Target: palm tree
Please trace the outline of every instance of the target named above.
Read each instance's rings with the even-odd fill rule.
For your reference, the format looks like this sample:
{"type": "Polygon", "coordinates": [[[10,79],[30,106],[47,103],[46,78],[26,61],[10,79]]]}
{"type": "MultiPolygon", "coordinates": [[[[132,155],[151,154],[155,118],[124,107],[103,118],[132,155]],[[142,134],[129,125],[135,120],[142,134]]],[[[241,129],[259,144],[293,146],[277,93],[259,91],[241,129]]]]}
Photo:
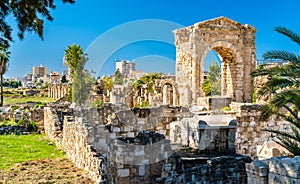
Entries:
{"type": "Polygon", "coordinates": [[[74,75],[74,74],[78,66],[79,62],[83,59],[84,55],[82,48],[78,45],[74,44],[72,46],[68,46],[68,47],[65,51],[64,61],[67,66],[69,67],[71,76],[73,79],[74,75]]]}
{"type": "Polygon", "coordinates": [[[2,86],[3,82],[3,76],[7,69],[7,64],[9,60],[10,56],[10,52],[6,49],[8,48],[0,47],[0,87],[1,85],[0,89],[1,97],[0,107],[3,107],[3,84],[2,86]]]}
{"type": "Polygon", "coordinates": [[[3,84],[3,76],[6,71],[7,67],[7,63],[8,63],[10,57],[10,53],[7,48],[3,47],[0,47],[0,82],[1,88],[0,86],[1,100],[0,105],[2,108],[3,104],[3,87],[2,82],[3,84]]]}
{"type": "MultiPolygon", "coordinates": [[[[300,56],[296,54],[289,52],[281,50],[273,50],[266,52],[263,56],[264,59],[272,59],[284,61],[287,61],[287,63],[273,67],[269,67],[265,64],[258,67],[252,74],[253,77],[260,76],[267,77],[268,81],[258,90],[257,95],[260,98],[267,96],[271,98],[263,108],[260,120],[266,120],[273,115],[276,115],[289,122],[292,126],[291,125],[292,132],[290,133],[285,132],[277,130],[265,129],[263,130],[277,134],[279,140],[276,142],[288,150],[294,155],[300,155],[300,119],[299,115],[300,105],[300,56]]],[[[300,36],[291,30],[281,26],[275,28],[275,31],[284,35],[300,46],[300,36]]]]}

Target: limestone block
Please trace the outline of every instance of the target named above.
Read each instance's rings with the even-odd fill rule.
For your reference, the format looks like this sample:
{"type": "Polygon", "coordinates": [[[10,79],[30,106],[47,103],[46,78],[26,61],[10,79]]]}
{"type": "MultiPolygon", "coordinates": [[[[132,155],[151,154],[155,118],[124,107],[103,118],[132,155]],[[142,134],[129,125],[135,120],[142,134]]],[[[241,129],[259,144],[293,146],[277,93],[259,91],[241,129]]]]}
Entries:
{"type": "Polygon", "coordinates": [[[128,138],[132,138],[136,136],[135,135],[134,132],[128,132],[127,135],[128,138]]]}
{"type": "Polygon", "coordinates": [[[242,127],[248,127],[248,124],[250,123],[246,122],[242,122],[242,127]]]}
{"type": "Polygon", "coordinates": [[[242,141],[242,139],[240,138],[238,138],[234,141],[238,144],[240,144],[242,141]]]}
{"type": "Polygon", "coordinates": [[[129,169],[118,169],[118,177],[129,177],[129,169]]]}
{"type": "Polygon", "coordinates": [[[117,163],[118,167],[118,169],[123,169],[124,168],[124,164],[120,163],[117,163]]]}
{"type": "Polygon", "coordinates": [[[113,132],[117,133],[121,131],[122,130],[118,127],[114,127],[113,130],[113,132]]]}
{"type": "Polygon", "coordinates": [[[272,159],[270,163],[270,173],[278,174],[281,175],[285,175],[292,178],[300,179],[300,157],[298,156],[294,158],[281,157],[273,158],[272,159]]]}
{"type": "Polygon", "coordinates": [[[126,184],[130,183],[130,178],[128,177],[123,178],[125,177],[121,178],[118,179],[118,184],[126,184]]]}
{"type": "Polygon", "coordinates": [[[141,176],[145,176],[146,172],[145,167],[145,165],[140,165],[139,168],[139,175],[141,176]]]}
{"type": "Polygon", "coordinates": [[[89,137],[88,135],[87,142],[90,143],[94,143],[94,137],[95,136],[91,135],[89,137]]]}
{"type": "Polygon", "coordinates": [[[289,184],[300,184],[300,179],[290,177],[282,175],[271,173],[269,175],[268,183],[277,184],[284,184],[282,183],[289,184]]]}
{"type": "Polygon", "coordinates": [[[145,154],[144,149],[140,146],[136,146],[134,151],[134,155],[137,156],[143,156],[145,154]]]}

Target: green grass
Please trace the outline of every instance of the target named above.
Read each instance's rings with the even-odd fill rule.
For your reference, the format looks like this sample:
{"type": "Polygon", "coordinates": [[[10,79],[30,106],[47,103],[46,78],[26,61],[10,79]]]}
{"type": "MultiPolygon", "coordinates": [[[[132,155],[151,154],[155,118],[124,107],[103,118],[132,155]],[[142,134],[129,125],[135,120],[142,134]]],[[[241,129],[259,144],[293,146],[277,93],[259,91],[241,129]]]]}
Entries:
{"type": "Polygon", "coordinates": [[[43,97],[33,96],[31,97],[20,97],[14,98],[8,97],[4,97],[4,105],[11,105],[19,103],[36,102],[46,102],[46,103],[50,102],[54,102],[57,100],[55,99],[43,97]]]}
{"type": "Polygon", "coordinates": [[[0,170],[4,170],[8,169],[16,163],[21,163],[26,161],[42,159],[51,158],[62,158],[65,154],[61,151],[57,150],[55,146],[49,144],[49,141],[45,135],[41,134],[34,134],[30,135],[10,135],[0,136],[0,170]]]}

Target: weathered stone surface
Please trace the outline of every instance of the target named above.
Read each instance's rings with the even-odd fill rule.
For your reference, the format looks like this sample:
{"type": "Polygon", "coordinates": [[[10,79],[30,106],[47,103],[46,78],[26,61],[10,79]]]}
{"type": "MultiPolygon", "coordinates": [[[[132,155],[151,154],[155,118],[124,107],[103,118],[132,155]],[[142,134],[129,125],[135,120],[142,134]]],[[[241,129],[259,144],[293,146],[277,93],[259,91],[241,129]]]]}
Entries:
{"type": "MultiPolygon", "coordinates": [[[[277,118],[271,117],[267,122],[260,121],[261,109],[264,105],[250,104],[245,104],[241,103],[241,104],[234,103],[231,105],[235,106],[237,112],[236,117],[237,122],[236,135],[237,138],[235,142],[236,150],[237,153],[250,156],[255,159],[258,158],[258,154],[262,157],[260,159],[267,158],[267,153],[264,158],[262,153],[260,153],[261,147],[266,143],[270,141],[274,141],[276,139],[276,135],[262,130],[267,129],[272,129],[290,132],[291,128],[289,123],[277,118]]],[[[284,155],[288,154],[284,149],[278,148],[280,155],[284,155]]],[[[270,146],[270,152],[274,152],[275,150],[272,151],[270,146]]]]}
{"type": "Polygon", "coordinates": [[[253,86],[252,80],[250,73],[255,70],[256,64],[255,60],[256,58],[255,54],[256,50],[255,45],[255,35],[256,29],[249,25],[244,25],[224,17],[219,17],[217,18],[197,23],[191,26],[173,31],[175,35],[176,55],[176,80],[180,103],[178,104],[185,106],[190,106],[193,104],[197,104],[199,98],[204,97],[204,93],[202,91],[202,85],[204,81],[204,61],[206,56],[209,51],[214,50],[221,56],[222,64],[222,95],[229,97],[238,102],[251,102],[252,98],[253,86]]]}
{"type": "Polygon", "coordinates": [[[263,161],[257,160],[254,161],[246,164],[247,178],[248,183],[259,184],[267,184],[268,182],[269,168],[269,164],[270,160],[265,160],[263,161]]]}
{"type": "Polygon", "coordinates": [[[291,158],[283,157],[273,157],[273,158],[266,160],[256,160],[249,164],[246,164],[246,167],[248,179],[248,183],[263,184],[273,184],[292,183],[296,184],[300,183],[300,157],[291,158]]]}
{"type": "Polygon", "coordinates": [[[67,85],[69,84],[50,84],[48,88],[48,95],[50,98],[59,99],[65,97],[67,95],[69,86],[67,85]]]}

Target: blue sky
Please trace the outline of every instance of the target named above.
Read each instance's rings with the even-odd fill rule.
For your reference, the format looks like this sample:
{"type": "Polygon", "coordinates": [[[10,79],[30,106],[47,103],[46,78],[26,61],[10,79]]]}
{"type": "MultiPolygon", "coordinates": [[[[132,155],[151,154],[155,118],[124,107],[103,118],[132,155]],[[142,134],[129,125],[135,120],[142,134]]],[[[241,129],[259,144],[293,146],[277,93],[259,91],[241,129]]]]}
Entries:
{"type": "MultiPolygon", "coordinates": [[[[78,0],[74,5],[62,4],[60,1],[56,0],[57,8],[52,13],[54,20],[53,22],[46,21],[45,25],[44,40],[41,40],[37,35],[29,33],[25,35],[25,39],[21,41],[15,36],[10,51],[12,52],[6,77],[21,76],[26,73],[30,73],[32,66],[37,66],[41,64],[48,66],[50,71],[58,71],[60,72],[66,68],[63,62],[64,51],[68,45],[75,43],[80,45],[86,51],[93,47],[98,49],[92,51],[96,55],[91,54],[90,62],[100,63],[104,61],[97,61],[97,58],[101,58],[112,44],[122,42],[123,37],[128,37],[128,33],[124,32],[120,34],[111,35],[106,41],[98,42],[102,45],[97,46],[97,40],[104,34],[129,22],[147,19],[170,21],[174,24],[167,28],[161,27],[162,28],[142,26],[137,26],[136,29],[143,29],[160,33],[167,37],[167,41],[157,41],[153,38],[128,44],[116,50],[101,65],[93,66],[95,71],[101,74],[113,73],[115,59],[125,59],[137,61],[137,69],[150,70],[174,71],[175,67],[175,47],[169,39],[174,37],[171,30],[175,24],[184,26],[189,26],[195,23],[220,16],[224,16],[244,24],[249,24],[257,28],[256,39],[257,59],[261,59],[262,54],[267,50],[276,49],[282,49],[294,52],[299,52],[298,46],[294,44],[283,36],[273,31],[273,27],[281,25],[290,28],[296,32],[300,33],[300,26],[299,22],[300,18],[299,8],[300,2],[290,0],[285,2],[277,0],[270,1],[266,0],[260,1],[256,0],[248,1],[230,1],[186,0],[129,0],[78,0]],[[149,63],[153,62],[152,69],[149,63]],[[153,61],[157,61],[161,59],[162,63],[153,61]]],[[[14,25],[12,18],[7,20],[14,25]]]]}

